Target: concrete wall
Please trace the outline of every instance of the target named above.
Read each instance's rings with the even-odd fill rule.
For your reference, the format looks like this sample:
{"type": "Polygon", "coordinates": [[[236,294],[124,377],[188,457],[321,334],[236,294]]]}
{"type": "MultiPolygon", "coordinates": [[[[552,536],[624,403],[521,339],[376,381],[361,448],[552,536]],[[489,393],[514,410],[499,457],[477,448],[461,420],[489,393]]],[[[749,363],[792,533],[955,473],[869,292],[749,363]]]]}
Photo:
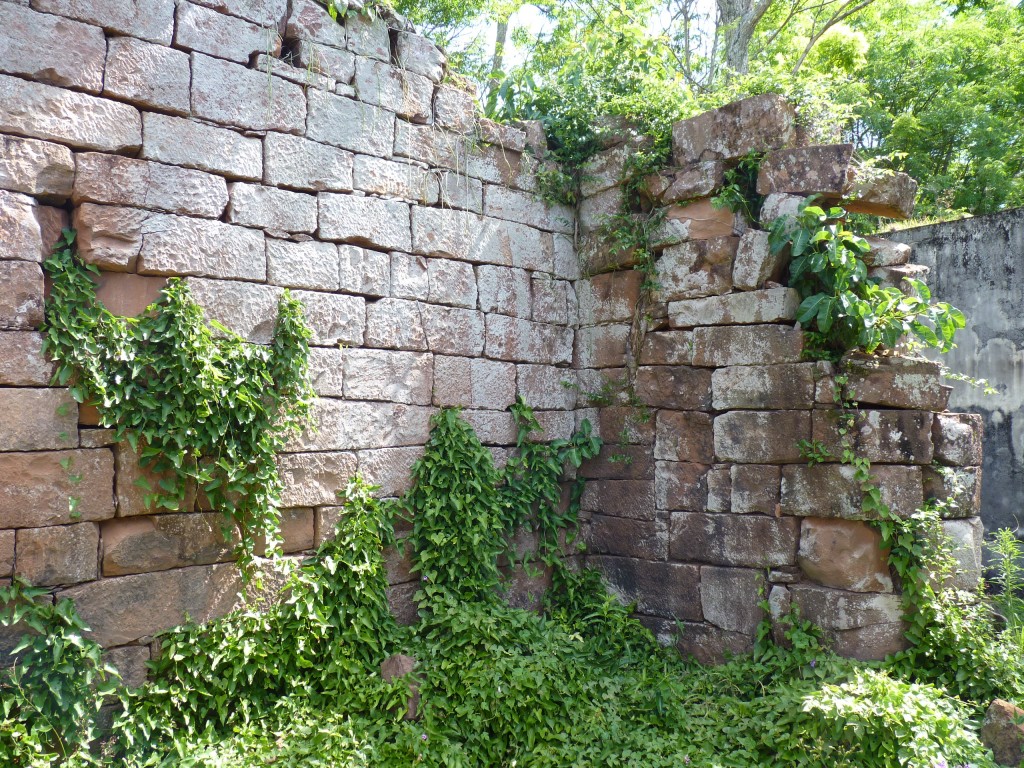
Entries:
{"type": "Polygon", "coordinates": [[[955,409],[979,413],[984,417],[984,482],[982,488],[982,517],[988,530],[1004,527],[1016,528],[1024,519],[1024,330],[1024,208],[979,217],[900,231],[889,236],[891,240],[913,245],[916,262],[930,268],[929,282],[936,297],[965,311],[969,326],[958,336],[957,347],[942,360],[953,371],[988,380],[1000,393],[986,396],[982,390],[956,381],[949,404],[955,409]]]}

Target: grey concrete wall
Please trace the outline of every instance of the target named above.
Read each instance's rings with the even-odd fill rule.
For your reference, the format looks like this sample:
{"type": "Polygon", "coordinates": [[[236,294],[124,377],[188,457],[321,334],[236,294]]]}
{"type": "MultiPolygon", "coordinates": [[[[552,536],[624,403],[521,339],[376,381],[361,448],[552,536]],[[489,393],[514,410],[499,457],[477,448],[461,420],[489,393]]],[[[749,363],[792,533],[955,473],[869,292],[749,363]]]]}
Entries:
{"type": "Polygon", "coordinates": [[[969,325],[958,337],[957,348],[942,359],[953,370],[987,380],[1000,391],[998,395],[985,395],[981,389],[955,381],[949,409],[982,413],[985,423],[982,505],[982,516],[987,530],[1024,524],[1024,207],[1008,211],[949,223],[925,226],[893,233],[890,239],[914,246],[914,262],[932,268],[928,282],[937,298],[951,303],[966,313],[969,325]]]}

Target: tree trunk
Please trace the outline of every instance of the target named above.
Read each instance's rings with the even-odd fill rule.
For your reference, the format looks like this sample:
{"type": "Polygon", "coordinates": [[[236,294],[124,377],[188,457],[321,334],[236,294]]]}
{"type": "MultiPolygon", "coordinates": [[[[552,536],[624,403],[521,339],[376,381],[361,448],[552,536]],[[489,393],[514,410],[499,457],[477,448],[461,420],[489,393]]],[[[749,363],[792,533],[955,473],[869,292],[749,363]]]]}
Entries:
{"type": "Polygon", "coordinates": [[[749,67],[749,45],[758,24],[774,0],[717,0],[719,30],[723,31],[725,46],[725,62],[728,68],[736,73],[747,74],[749,67]]]}

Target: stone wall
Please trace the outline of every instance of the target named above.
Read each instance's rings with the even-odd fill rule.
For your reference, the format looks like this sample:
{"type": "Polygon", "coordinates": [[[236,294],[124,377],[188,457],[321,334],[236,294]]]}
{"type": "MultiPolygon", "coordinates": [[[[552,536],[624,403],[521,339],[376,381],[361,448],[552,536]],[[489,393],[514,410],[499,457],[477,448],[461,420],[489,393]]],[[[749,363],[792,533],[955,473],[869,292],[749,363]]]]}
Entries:
{"type": "MultiPolygon", "coordinates": [[[[589,558],[663,635],[677,617],[688,628],[682,646],[706,659],[749,647],[762,590],[781,608],[791,600],[836,635],[842,652],[874,656],[898,642],[898,600],[844,470],[834,465],[808,469],[796,451],[797,438],[833,439],[828,366],[802,361],[793,292],[776,284],[784,265],[768,259],[764,234],[709,203],[727,165],[752,148],[776,148],[763,175],[773,212],[781,213],[812,191],[858,200],[864,211],[905,204],[907,189],[876,189],[852,178],[846,148],[798,148],[792,109],[774,97],[748,100],[676,126],[676,170],[649,181],[651,200],[668,211],[658,239],[660,289],[650,298],[627,255],[600,244],[601,217],[618,209],[623,163],[643,140],[623,130],[593,162],[578,211],[543,203],[536,194],[544,140],[535,125],[503,126],[476,117],[472,95],[446,82],[444,55],[400,21],[351,13],[339,26],[312,0],[152,0],[0,0],[0,554],[0,580],[16,574],[71,599],[133,683],[154,635],[189,616],[204,621],[232,607],[239,581],[211,510],[155,515],[142,504],[136,457],[51,380],[39,330],[45,287],[41,266],[63,226],[77,229],[81,256],[100,269],[98,296],[116,314],[143,312],[170,276],[184,276],[208,314],[256,343],[270,338],[278,295],[287,287],[304,302],[312,332],[316,429],[294,440],[282,457],[285,550],[299,556],[329,536],[339,511],[336,493],[356,471],[391,495],[403,492],[437,406],[458,404],[500,463],[515,440],[509,406],[519,394],[535,407],[549,438],[567,436],[584,417],[596,422],[608,445],[584,473],[593,479],[585,499],[589,558]]],[[[977,466],[975,423],[941,412],[945,396],[928,365],[895,361],[862,375],[868,411],[860,439],[898,509],[908,511],[931,488],[930,461],[977,466]]],[[[409,619],[414,584],[406,561],[388,553],[391,598],[400,618],[409,619]]],[[[971,575],[978,530],[972,501],[964,506],[965,562],[971,575]]],[[[519,580],[511,598],[528,606],[538,585],[519,580]]]]}
{"type": "Polygon", "coordinates": [[[1024,330],[1020,317],[1024,291],[1019,268],[1024,258],[1024,208],[965,220],[908,229],[887,236],[893,241],[914,245],[915,260],[931,269],[930,283],[937,297],[962,309],[970,320],[969,327],[958,336],[956,348],[943,361],[954,371],[989,381],[1000,393],[991,396],[966,383],[952,382],[951,407],[980,414],[984,421],[984,484],[982,494],[982,517],[988,530],[1004,527],[1016,528],[1024,519],[1024,424],[1021,420],[1021,410],[1024,405],[1024,330]]]}

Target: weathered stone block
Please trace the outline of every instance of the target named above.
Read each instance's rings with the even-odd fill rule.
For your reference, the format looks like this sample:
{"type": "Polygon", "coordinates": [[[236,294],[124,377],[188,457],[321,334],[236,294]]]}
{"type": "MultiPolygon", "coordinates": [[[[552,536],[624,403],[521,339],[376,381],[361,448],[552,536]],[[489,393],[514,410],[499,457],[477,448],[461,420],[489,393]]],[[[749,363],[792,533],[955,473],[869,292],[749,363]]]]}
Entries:
{"type": "Polygon", "coordinates": [[[345,398],[360,400],[381,400],[400,403],[427,405],[431,403],[432,389],[434,385],[434,362],[431,355],[411,352],[402,352],[382,350],[350,349],[345,352],[345,398]]]}
{"type": "Polygon", "coordinates": [[[125,272],[134,270],[142,243],[142,231],[151,213],[139,210],[95,205],[86,203],[75,208],[73,226],[77,234],[76,242],[79,256],[86,264],[91,264],[107,271],[125,272]]]}
{"type": "MultiPolygon", "coordinates": [[[[173,474],[169,472],[160,474],[141,466],[139,456],[126,441],[115,445],[114,450],[115,473],[114,480],[115,499],[118,517],[129,517],[153,514],[162,511],[147,503],[146,496],[159,490],[161,481],[173,481],[173,474]]],[[[194,483],[188,483],[179,504],[178,510],[192,510],[196,505],[196,489],[194,483]]]]}
{"type": "Polygon", "coordinates": [[[627,603],[637,602],[637,611],[645,614],[670,618],[698,621],[702,619],[699,595],[699,570],[697,566],[669,563],[651,562],[629,558],[602,556],[590,556],[587,560],[589,566],[595,568],[603,574],[612,592],[620,596],[627,603]]]}
{"type": "Polygon", "coordinates": [[[263,181],[268,184],[306,191],[328,191],[343,192],[353,189],[353,155],[341,149],[287,134],[268,133],[264,141],[264,170],[263,181]]]}
{"type": "Polygon", "coordinates": [[[762,205],[760,218],[763,226],[767,229],[778,218],[797,215],[806,203],[806,198],[794,195],[777,193],[767,195],[762,205]]]}
{"type": "Polygon", "coordinates": [[[717,192],[724,185],[724,164],[719,160],[693,163],[676,172],[665,190],[659,197],[663,203],[675,203],[708,196],[717,192]]]}
{"type": "MultiPolygon", "coordinates": [[[[298,61],[290,59],[292,63],[288,63],[281,59],[265,54],[258,54],[255,58],[255,62],[251,67],[268,75],[273,75],[308,89],[317,89],[334,93],[339,88],[347,88],[350,86],[339,86],[335,78],[317,71],[315,67],[294,66],[298,61]]],[[[300,43],[300,51],[305,50],[307,43],[300,43]]]]}
{"type": "Polygon", "coordinates": [[[256,280],[266,280],[266,255],[264,234],[260,232],[215,221],[163,214],[148,217],[142,228],[142,241],[137,267],[139,274],[189,275],[256,280]]]}
{"type": "Polygon", "coordinates": [[[193,297],[205,311],[206,317],[221,323],[250,342],[268,344],[271,340],[282,289],[272,286],[242,282],[189,278],[188,282],[193,297]]]}
{"type": "Polygon", "coordinates": [[[814,405],[815,395],[814,363],[794,363],[790,364],[760,366],[754,365],[719,368],[712,373],[713,405],[715,410],[750,409],[776,410],[781,409],[809,409],[814,405]]]}
{"type": "Polygon", "coordinates": [[[433,114],[436,125],[460,134],[468,134],[473,132],[476,126],[476,105],[474,95],[465,90],[449,85],[441,85],[434,96],[433,103],[433,114]]]}
{"type": "Polygon", "coordinates": [[[286,506],[303,507],[334,504],[338,503],[338,491],[343,490],[356,473],[358,465],[356,454],[341,452],[318,452],[314,453],[281,454],[278,458],[278,469],[283,484],[282,505],[286,506]]]}
{"type": "Polygon", "coordinates": [[[483,212],[483,186],[481,181],[455,172],[448,171],[434,172],[438,178],[439,188],[439,201],[442,207],[468,210],[478,214],[483,212]]]}
{"type": "Polygon", "coordinates": [[[321,398],[315,402],[313,410],[313,423],[317,431],[309,431],[291,441],[287,450],[294,451],[316,450],[321,451],[339,451],[387,447],[425,445],[429,432],[429,420],[432,408],[391,403],[373,402],[358,402],[321,398]]]}
{"type": "MultiPolygon", "coordinates": [[[[488,446],[508,446],[515,443],[516,435],[516,427],[511,413],[505,411],[467,410],[462,412],[462,416],[473,429],[483,445],[488,446]]],[[[512,449],[496,448],[491,450],[495,467],[503,467],[512,453],[512,449]]]]}
{"type": "Polygon", "coordinates": [[[17,556],[15,574],[27,580],[34,586],[48,586],[78,583],[95,579],[97,575],[99,532],[96,524],[91,522],[64,526],[55,526],[33,529],[21,529],[17,531],[16,546],[17,556]]]}
{"type": "Polygon", "coordinates": [[[883,549],[880,533],[865,522],[849,520],[812,518],[804,518],[802,525],[798,561],[804,575],[819,585],[858,592],[893,592],[893,586],[888,564],[888,549],[883,549]]]}
{"type": "Polygon", "coordinates": [[[6,479],[0,490],[0,517],[6,526],[17,528],[31,528],[108,519],[114,516],[114,506],[112,494],[114,470],[112,452],[106,449],[32,453],[0,453],[0,475],[6,479]]]}
{"type": "Polygon", "coordinates": [[[291,288],[303,288],[315,290],[334,291],[339,289],[340,269],[338,247],[334,244],[311,241],[300,243],[269,238],[267,244],[268,281],[275,285],[291,288]]]}
{"type": "Polygon", "coordinates": [[[862,256],[868,265],[877,267],[902,265],[908,263],[913,252],[909,245],[895,242],[880,237],[868,236],[864,238],[869,243],[871,250],[862,256]]]}
{"type": "Polygon", "coordinates": [[[394,67],[387,63],[357,56],[356,60],[354,84],[359,101],[381,107],[415,123],[429,123],[432,113],[432,101],[435,85],[426,77],[413,72],[394,67]]]}
{"type": "Polygon", "coordinates": [[[928,266],[914,264],[869,268],[868,277],[876,281],[882,287],[897,288],[906,293],[914,293],[915,289],[909,284],[908,279],[926,282],[930,271],[928,266]]]}
{"type": "Polygon", "coordinates": [[[636,382],[636,392],[639,399],[648,406],[690,410],[707,410],[711,404],[711,372],[686,366],[645,366],[637,369],[636,382]]]}
{"type": "Polygon", "coordinates": [[[592,325],[616,322],[631,322],[636,311],[644,278],[643,272],[634,270],[597,275],[577,282],[575,287],[579,304],[579,324],[584,325],[592,325]]]}
{"type": "Polygon", "coordinates": [[[655,475],[655,467],[652,448],[648,446],[635,446],[629,445],[619,446],[606,444],[601,447],[598,456],[583,463],[579,472],[581,477],[597,479],[619,479],[623,480],[638,479],[652,479],[655,475]]]}
{"type": "Polygon", "coordinates": [[[247,138],[233,131],[192,120],[146,112],[143,118],[143,140],[142,157],[170,164],[214,172],[233,178],[257,181],[263,177],[262,143],[258,138],[247,138]]]}
{"type": "Polygon", "coordinates": [[[142,144],[142,122],[138,111],[133,107],[81,93],[7,76],[0,74],[0,133],[11,133],[39,139],[56,141],[76,148],[110,152],[136,151],[142,144]]]}
{"type": "Polygon", "coordinates": [[[796,319],[797,311],[801,300],[798,292],[790,287],[763,290],[670,302],[668,306],[669,324],[675,328],[690,328],[703,325],[729,325],[792,322],[796,319]]]}
{"type": "Polygon", "coordinates": [[[309,107],[307,134],[308,138],[345,149],[386,157],[391,155],[395,140],[395,114],[345,97],[314,90],[308,93],[309,107]]]}
{"type": "Polygon", "coordinates": [[[127,644],[159,633],[182,623],[186,616],[194,621],[202,623],[225,614],[234,608],[240,587],[240,574],[233,564],[221,564],[104,579],[60,592],[59,596],[73,600],[80,615],[92,629],[90,636],[103,646],[127,644]]]}
{"type": "Polygon", "coordinates": [[[440,83],[444,76],[447,65],[447,59],[443,52],[430,40],[420,35],[404,31],[399,31],[396,36],[395,59],[399,67],[426,77],[434,83],[440,83]]]}
{"type": "Polygon", "coordinates": [[[347,16],[345,22],[348,34],[347,43],[347,49],[359,55],[366,56],[382,61],[390,61],[390,40],[389,31],[386,21],[381,15],[375,14],[353,13],[347,16]]]}
{"type": "MultiPolygon", "coordinates": [[[[33,139],[0,135],[0,189],[61,201],[70,196],[74,177],[74,158],[70,149],[60,145],[33,139]]],[[[0,208],[7,206],[0,204],[0,208]]]]}
{"type": "Polygon", "coordinates": [[[686,242],[739,235],[743,229],[737,226],[737,219],[735,214],[727,208],[717,208],[706,197],[683,205],[673,205],[666,209],[664,220],[661,225],[651,236],[650,248],[660,249],[686,242]]]}
{"type": "MultiPolygon", "coordinates": [[[[730,475],[730,465],[723,464],[713,466],[708,472],[705,479],[707,487],[707,499],[705,507],[707,512],[718,513],[729,513],[732,508],[731,500],[732,482],[730,475]]],[[[735,467],[742,467],[745,465],[731,465],[735,467]]]]}
{"type": "Polygon", "coordinates": [[[860,213],[891,218],[910,218],[913,214],[918,183],[907,174],[890,172],[879,169],[860,169],[851,189],[846,192],[842,205],[851,213],[860,213]]]}
{"type": "Polygon", "coordinates": [[[423,448],[419,446],[413,447],[397,447],[358,451],[360,476],[367,482],[380,487],[379,495],[386,497],[394,497],[403,494],[411,487],[412,481],[410,470],[413,463],[423,455],[423,448]]]}
{"type": "Polygon", "coordinates": [[[487,216],[521,223],[534,228],[566,234],[573,234],[576,215],[568,206],[547,203],[532,194],[498,185],[489,185],[484,188],[484,212],[487,216]]]}
{"type": "Polygon", "coordinates": [[[424,257],[398,253],[391,253],[391,273],[390,277],[391,295],[396,298],[420,300],[426,300],[429,295],[429,278],[427,266],[427,261],[424,257]]]}
{"type": "Polygon", "coordinates": [[[706,566],[700,568],[700,590],[702,609],[706,621],[725,630],[752,636],[756,633],[758,625],[764,618],[764,611],[760,606],[767,584],[764,574],[755,570],[706,566]]]}
{"type": "Polygon", "coordinates": [[[983,574],[983,560],[982,555],[984,535],[984,526],[980,517],[971,517],[966,519],[946,520],[942,521],[942,531],[947,540],[956,564],[956,570],[948,583],[952,588],[970,591],[976,590],[983,574]]]}
{"type": "Polygon", "coordinates": [[[493,312],[529,320],[532,312],[531,277],[526,270],[490,265],[476,266],[479,307],[484,312],[493,312]]]}
{"type": "Polygon", "coordinates": [[[603,514],[639,520],[653,521],[656,517],[654,488],[648,480],[591,480],[586,484],[581,501],[582,509],[589,512],[599,512],[603,514]]]}
{"type": "Polygon", "coordinates": [[[741,290],[756,290],[769,281],[780,282],[789,260],[789,253],[784,249],[773,255],[769,245],[768,232],[751,229],[742,234],[739,242],[733,268],[733,286],[741,290]]]}
{"type": "Polygon", "coordinates": [[[797,445],[798,441],[810,439],[811,431],[811,417],[809,411],[730,411],[716,417],[714,427],[714,447],[717,458],[722,461],[762,464],[792,463],[805,461],[797,445]]]}
{"type": "Polygon", "coordinates": [[[689,366],[692,362],[692,333],[685,331],[665,331],[645,334],[640,351],[639,360],[641,366],[658,366],[667,365],[671,366],[684,365],[689,366]]]}
{"type": "Polygon", "coordinates": [[[228,190],[224,179],[199,171],[101,153],[81,153],[76,156],[76,173],[72,199],[76,206],[86,202],[133,207],[219,219],[228,201],[228,190]]]}
{"type": "Polygon", "coordinates": [[[795,109],[777,94],[763,94],[737,101],[720,108],[677,123],[673,127],[673,151],[677,165],[684,165],[701,160],[721,159],[736,160],[751,152],[769,150],[793,145],[797,138],[795,109]]]}
{"type": "Polygon", "coordinates": [[[573,355],[573,333],[571,329],[494,314],[486,315],[486,355],[495,359],[508,361],[557,365],[571,363],[573,355]]]}
{"type": "Polygon", "coordinates": [[[800,609],[801,617],[813,622],[825,630],[845,630],[861,628],[876,624],[900,623],[902,618],[902,607],[899,595],[887,593],[868,593],[846,592],[813,585],[797,584],[789,588],[793,604],[800,609]]]}
{"type": "Polygon", "coordinates": [[[332,347],[311,347],[309,351],[309,378],[316,394],[322,397],[344,397],[344,360],[345,350],[332,347]]]}
{"type": "Polygon", "coordinates": [[[227,220],[233,223],[283,232],[311,233],[317,229],[318,207],[316,196],[253,184],[235,182],[230,185],[230,203],[227,210],[227,220]]]}
{"type": "Polygon", "coordinates": [[[759,194],[781,193],[808,196],[815,195],[830,197],[840,196],[852,185],[856,172],[851,163],[854,148],[852,144],[802,147],[778,150],[768,153],[761,164],[757,181],[757,190],[759,194]]]}
{"type": "Polygon", "coordinates": [[[340,290],[349,292],[381,297],[390,295],[390,260],[387,254],[367,250],[350,245],[342,245],[338,248],[340,263],[340,290]]]}
{"type": "Polygon", "coordinates": [[[580,231],[587,234],[596,234],[600,239],[602,231],[610,224],[612,217],[623,211],[625,194],[621,188],[613,187],[581,200],[578,207],[577,219],[580,231]]]}
{"type": "Polygon", "coordinates": [[[800,524],[798,519],[756,515],[709,514],[701,512],[675,512],[672,516],[669,559],[693,561],[715,565],[760,568],[780,567],[795,563],[800,524]]]}
{"type": "Polygon", "coordinates": [[[907,648],[908,642],[905,637],[906,625],[903,621],[873,624],[848,630],[839,630],[826,633],[826,637],[831,643],[836,654],[850,658],[868,661],[875,660],[882,660],[891,655],[907,648]]]}
{"type": "MultiPolygon", "coordinates": [[[[428,344],[428,339],[425,329],[425,314],[428,306],[418,302],[386,298],[366,305],[366,324],[365,343],[368,347],[424,351],[429,350],[437,352],[438,348],[428,344]]],[[[443,324],[437,335],[453,340],[459,332],[455,324],[443,324]]],[[[481,316],[479,334],[479,352],[483,343],[483,324],[481,316]]]]}
{"type": "Polygon", "coordinates": [[[6,259],[24,261],[41,262],[48,258],[67,223],[66,213],[60,209],[38,205],[31,197],[13,192],[0,190],[0,260],[6,259]]]}
{"type": "Polygon", "coordinates": [[[39,451],[73,448],[78,446],[77,423],[78,419],[77,404],[66,389],[10,388],[1,388],[0,393],[0,412],[7,414],[0,424],[0,451],[39,451]]]}
{"type": "Polygon", "coordinates": [[[354,89],[349,85],[355,74],[356,57],[350,52],[308,41],[300,41],[294,50],[294,62],[300,70],[310,73],[314,73],[336,84],[333,88],[327,90],[348,96],[354,96],[354,89]]]}
{"type": "MultiPolygon", "coordinates": [[[[288,12],[288,0],[194,0],[199,4],[212,9],[220,13],[238,17],[255,23],[263,27],[272,27],[276,28],[282,25],[288,12]]],[[[322,7],[321,12],[328,20],[333,21],[322,7]]]]}
{"type": "Polygon", "coordinates": [[[713,239],[688,242],[666,249],[658,265],[659,277],[658,300],[670,302],[726,293],[732,289],[731,279],[733,268],[733,260],[739,241],[733,237],[718,237],[713,239]]]}
{"type": "MultiPolygon", "coordinates": [[[[576,307],[575,294],[571,285],[566,281],[553,279],[546,275],[533,275],[532,280],[532,319],[537,322],[568,325],[570,316],[570,303],[576,307]]],[[[578,312],[574,311],[571,316],[577,318],[578,312]]]]}
{"type": "Polygon", "coordinates": [[[325,239],[348,242],[386,249],[409,252],[412,247],[409,205],[403,202],[351,195],[342,195],[330,193],[319,193],[319,236],[325,239]]]}
{"type": "Polygon", "coordinates": [[[366,326],[365,300],[360,297],[318,292],[294,291],[294,297],[302,302],[307,322],[312,332],[311,345],[330,346],[341,344],[359,345],[363,343],[366,326]]]}
{"type": "Polygon", "coordinates": [[[477,121],[478,134],[480,141],[497,146],[503,149],[519,153],[525,152],[527,148],[527,138],[526,131],[516,125],[501,123],[481,116],[477,121]]]}
{"type": "Polygon", "coordinates": [[[102,570],[105,577],[161,571],[179,567],[217,563],[231,559],[235,537],[232,531],[225,539],[225,517],[218,513],[192,513],[152,515],[107,521],[102,526],[102,570]]]}
{"type": "MultiPolygon", "coordinates": [[[[701,623],[681,622],[683,630],[680,634],[675,622],[662,621],[662,630],[658,632],[659,641],[664,636],[669,644],[673,644],[684,658],[691,657],[701,664],[710,665],[718,665],[726,663],[734,657],[750,653],[754,647],[754,636],[727,631],[711,624],[701,623]]],[[[654,620],[638,617],[646,625],[650,628],[654,620]]]]}
{"type": "Polygon", "coordinates": [[[0,52],[0,72],[21,76],[60,87],[99,93],[103,85],[103,69],[106,52],[106,41],[102,30],[56,15],[41,13],[5,2],[0,8],[0,28],[5,32],[5,44],[0,52]]]}
{"type": "Polygon", "coordinates": [[[630,336],[630,326],[625,324],[615,324],[580,328],[575,334],[574,363],[575,368],[619,368],[625,365],[630,336]]]}
{"type": "Polygon", "coordinates": [[[180,48],[199,52],[247,65],[254,54],[267,54],[275,57],[280,53],[281,39],[277,31],[191,3],[183,1],[178,3],[176,14],[175,45],[180,48]]]}
{"type": "Polygon", "coordinates": [[[576,378],[574,370],[544,365],[518,365],[517,370],[517,393],[534,409],[571,410],[575,408],[577,400],[576,378]]]}
{"type": "Polygon", "coordinates": [[[324,7],[313,0],[293,0],[286,24],[286,37],[303,40],[343,49],[346,45],[347,39],[346,27],[334,20],[326,11],[324,7]]]}
{"type": "Polygon", "coordinates": [[[980,414],[964,413],[940,413],[935,415],[933,430],[933,437],[935,448],[935,459],[941,464],[949,466],[971,466],[980,465],[982,461],[983,418],[980,414]]]}
{"type": "MultiPolygon", "coordinates": [[[[839,518],[854,520],[877,519],[875,513],[865,512],[862,508],[863,494],[860,483],[856,481],[854,468],[847,465],[820,464],[813,466],[794,465],[783,468],[781,492],[781,512],[787,515],[839,518]]],[[[918,466],[873,466],[871,472],[874,484],[880,489],[882,502],[900,517],[909,517],[923,504],[922,471],[918,466]]]]}
{"type": "Polygon", "coordinates": [[[660,410],[656,416],[657,434],[655,446],[655,459],[662,460],[701,463],[707,464],[712,462],[714,453],[712,416],[696,411],[680,411],[660,410]]]}
{"type": "Polygon", "coordinates": [[[437,175],[411,163],[399,162],[358,154],[355,158],[353,184],[355,189],[388,197],[397,197],[430,205],[437,203],[439,199],[439,187],[437,175]]]}
{"type": "Polygon", "coordinates": [[[664,520],[642,520],[594,514],[587,532],[585,541],[589,553],[593,555],[609,555],[635,558],[652,561],[663,561],[667,558],[668,544],[668,534],[667,525],[664,520]]]}
{"type": "Polygon", "coordinates": [[[797,328],[775,325],[755,325],[751,326],[724,326],[695,328],[693,332],[693,366],[722,367],[742,365],[770,365],[800,362],[802,358],[803,340],[801,331],[797,328]]]}
{"type": "Polygon", "coordinates": [[[733,464],[729,470],[730,500],[728,511],[737,514],[759,513],[773,515],[778,511],[780,492],[781,468],[776,465],[755,465],[733,464]]]}
{"type": "Polygon", "coordinates": [[[708,494],[707,476],[711,467],[705,464],[666,462],[659,461],[656,466],[655,483],[656,506],[660,510],[677,510],[696,511],[706,509],[708,494]]]}
{"type": "Polygon", "coordinates": [[[166,286],[167,280],[161,277],[151,277],[119,272],[101,272],[97,277],[96,298],[107,310],[116,315],[127,317],[134,317],[143,313],[151,305],[160,299],[162,289],[166,286]]]}
{"type": "Polygon", "coordinates": [[[14,261],[0,261],[0,330],[28,330],[38,328],[43,321],[43,275],[39,264],[14,261]]]}
{"type": "Polygon", "coordinates": [[[446,259],[430,259],[426,262],[428,281],[428,300],[433,304],[443,304],[472,309],[477,307],[478,290],[476,273],[470,264],[446,259]]]}
{"type": "Polygon", "coordinates": [[[144,2],[137,0],[114,0],[110,2],[98,0],[33,0],[32,7],[36,10],[89,23],[114,32],[170,46],[174,24],[174,0],[156,0],[144,2]]]}
{"type": "Polygon", "coordinates": [[[151,44],[131,37],[114,37],[109,40],[103,86],[104,95],[135,104],[184,115],[190,111],[190,92],[191,68],[188,54],[160,45],[151,44]]]}
{"type": "Polygon", "coordinates": [[[43,352],[42,345],[43,338],[40,333],[25,331],[0,332],[0,385],[21,387],[34,386],[44,387],[48,385],[53,374],[54,366],[43,352]]]}
{"type": "Polygon", "coordinates": [[[846,424],[840,424],[840,413],[834,410],[815,410],[813,416],[813,439],[821,442],[832,455],[838,457],[842,455],[844,441],[851,442],[856,454],[872,463],[911,464],[930,464],[933,456],[932,437],[933,413],[917,411],[857,410],[853,428],[846,434],[840,434],[840,430],[847,430],[846,424]]]}
{"type": "Polygon", "coordinates": [[[950,502],[942,511],[943,518],[961,518],[975,516],[981,514],[981,493],[982,467],[924,467],[924,498],[950,502]]]}
{"type": "Polygon", "coordinates": [[[434,404],[441,406],[460,406],[498,410],[504,410],[516,400],[516,365],[487,360],[457,357],[437,356],[435,362],[434,404]]]}
{"type": "Polygon", "coordinates": [[[862,403],[898,408],[915,408],[938,411],[943,411],[948,403],[950,388],[943,385],[939,366],[931,361],[892,356],[882,358],[861,356],[849,356],[842,361],[849,374],[844,396],[862,403]]]}
{"type": "Polygon", "coordinates": [[[146,663],[152,658],[149,646],[124,646],[106,650],[103,656],[104,662],[114,667],[120,675],[121,683],[128,688],[137,688],[145,684],[148,674],[146,663]]]}
{"type": "MultiPolygon", "coordinates": [[[[283,79],[267,75],[236,64],[193,52],[191,96],[192,110],[195,115],[215,122],[251,130],[269,130],[299,134],[306,127],[306,99],[301,87],[283,79]]],[[[314,91],[309,95],[312,103],[313,94],[321,92],[314,91]]]]}
{"type": "Polygon", "coordinates": [[[1024,758],[1024,725],[1020,724],[1024,711],[1009,702],[995,698],[986,712],[979,734],[985,746],[992,750],[994,757],[998,764],[1007,766],[1018,765],[1024,758]]]}

